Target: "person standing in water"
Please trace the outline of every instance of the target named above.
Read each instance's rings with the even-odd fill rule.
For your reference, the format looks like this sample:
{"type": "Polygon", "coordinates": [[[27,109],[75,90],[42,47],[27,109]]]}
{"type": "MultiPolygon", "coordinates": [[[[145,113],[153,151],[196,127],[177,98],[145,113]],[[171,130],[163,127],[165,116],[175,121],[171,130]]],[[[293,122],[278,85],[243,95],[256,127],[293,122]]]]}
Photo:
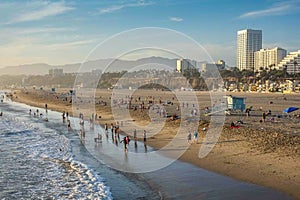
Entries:
{"type": "Polygon", "coordinates": [[[124,139],[120,142],[123,143],[125,153],[126,152],[128,151],[127,145],[128,146],[130,141],[129,136],[126,136],[122,138],[124,139]]]}
{"type": "Polygon", "coordinates": [[[134,140],[138,139],[137,138],[137,132],[135,128],[133,135],[134,136],[134,140]]]}
{"type": "Polygon", "coordinates": [[[126,137],[123,137],[122,141],[119,142],[122,143],[123,143],[124,150],[126,153],[127,150],[126,137]]]}
{"type": "Polygon", "coordinates": [[[67,120],[67,124],[68,130],[71,130],[71,127],[70,120],[67,120]]]}
{"type": "Polygon", "coordinates": [[[100,131],[98,134],[98,137],[94,138],[94,141],[97,143],[101,143],[102,141],[102,135],[100,131]]]}
{"type": "Polygon", "coordinates": [[[65,122],[65,110],[62,115],[62,118],[64,124],[65,122]]]}
{"type": "Polygon", "coordinates": [[[111,124],[111,132],[112,140],[114,140],[114,127],[112,122],[111,124]]]}
{"type": "Polygon", "coordinates": [[[146,131],[145,129],[143,134],[144,142],[145,144],[147,139],[146,131]]]}
{"type": "Polygon", "coordinates": [[[80,135],[82,141],[85,137],[85,132],[83,127],[81,130],[80,128],[80,135]]]}
{"type": "Polygon", "coordinates": [[[106,126],[104,126],[106,138],[108,139],[108,126],[106,122],[105,125],[106,126]]]}

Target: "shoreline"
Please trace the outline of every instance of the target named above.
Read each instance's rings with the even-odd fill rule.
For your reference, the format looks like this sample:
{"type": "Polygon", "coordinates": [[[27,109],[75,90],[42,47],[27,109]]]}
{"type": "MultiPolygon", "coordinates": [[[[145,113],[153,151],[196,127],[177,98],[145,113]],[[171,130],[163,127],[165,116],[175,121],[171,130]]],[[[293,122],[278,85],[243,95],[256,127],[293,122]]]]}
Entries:
{"type": "MultiPolygon", "coordinates": [[[[75,156],[78,160],[97,172],[100,176],[104,178],[106,185],[110,187],[113,197],[117,199],[127,199],[129,195],[133,199],[197,199],[201,196],[205,196],[205,199],[218,198],[237,200],[244,198],[262,200],[267,199],[290,200],[291,198],[284,194],[264,187],[243,182],[237,181],[229,177],[223,176],[200,168],[188,163],[179,161],[178,160],[164,168],[152,172],[139,174],[122,172],[111,168],[101,164],[98,159],[91,158],[91,151],[83,147],[78,137],[75,139],[73,133],[64,135],[73,139],[72,149],[76,151],[72,151],[75,156]]],[[[46,125],[63,134],[65,133],[67,127],[60,126],[61,122],[59,113],[55,111],[48,111],[50,121],[46,125]],[[52,123],[55,123],[54,128],[52,123]]],[[[30,119],[26,111],[34,108],[25,104],[13,102],[10,110],[14,109],[14,105],[16,105],[16,112],[20,111],[24,117],[30,119]],[[20,105],[21,110],[18,109],[20,105]]],[[[89,130],[86,135],[91,135],[89,130]]],[[[104,144],[104,148],[109,147],[104,144]]],[[[132,154],[128,154],[129,158],[132,154]]]]}
{"type": "MultiPolygon", "coordinates": [[[[64,123],[61,122],[60,112],[49,110],[47,115],[49,118],[49,122],[45,122],[38,117],[34,117],[27,114],[26,110],[33,109],[31,110],[38,109],[41,113],[45,113],[38,107],[34,107],[23,103],[15,102],[8,102],[9,109],[3,104],[0,106],[5,106],[5,109],[1,109],[7,116],[11,116],[11,114],[7,114],[8,112],[16,114],[17,118],[22,118],[27,123],[33,121],[39,121],[36,123],[43,124],[41,128],[45,127],[50,129],[57,133],[58,135],[62,135],[68,139],[72,156],[75,160],[82,163],[87,166],[95,172],[101,177],[100,181],[105,183],[105,186],[110,188],[110,192],[113,192],[113,199],[125,199],[128,197],[125,195],[132,195],[134,199],[142,198],[148,196],[152,197],[148,199],[156,200],[157,199],[165,199],[164,193],[160,193],[161,188],[144,180],[143,177],[135,174],[126,173],[122,173],[102,163],[97,159],[93,156],[92,157],[90,153],[78,136],[77,129],[68,130],[64,123]],[[134,186],[135,190],[135,194],[131,194],[131,190],[134,186]],[[122,186],[126,186],[128,185],[130,186],[125,188],[122,186]]],[[[88,132],[89,136],[91,134],[88,132]]]]}
{"type": "MultiPolygon", "coordinates": [[[[241,129],[229,129],[226,123],[219,141],[212,151],[207,157],[200,159],[196,156],[203,139],[204,133],[201,128],[207,126],[207,124],[200,125],[199,130],[200,135],[199,140],[199,144],[192,144],[179,160],[190,163],[196,166],[211,171],[228,176],[235,179],[268,187],[284,192],[292,196],[296,199],[300,199],[300,193],[298,190],[300,183],[299,171],[297,174],[300,164],[299,153],[299,149],[284,144],[274,149],[266,148],[260,144],[273,139],[273,132],[268,129],[267,125],[262,129],[255,127],[255,119],[249,120],[245,118],[245,123],[241,129]],[[255,141],[268,134],[268,140],[255,141]],[[246,136],[250,133],[251,137],[246,136]]],[[[43,102],[43,94],[39,97],[26,94],[21,91],[17,91],[13,100],[37,107],[43,108],[46,102],[48,105],[48,109],[55,110],[60,112],[64,111],[72,113],[72,104],[65,102],[54,102],[46,97],[43,102]]],[[[177,120],[166,123],[166,128],[160,133],[148,139],[147,144],[155,148],[159,148],[167,143],[174,133],[171,132],[177,124],[177,120]]],[[[97,106],[97,113],[101,113],[101,118],[97,121],[101,124],[112,122],[113,120],[108,107],[99,111],[97,106]]],[[[279,142],[289,141],[290,138],[281,137],[282,133],[279,132],[279,142]]],[[[141,119],[140,123],[146,123],[146,119],[141,119]]],[[[291,140],[292,142],[296,142],[300,139],[291,140]]],[[[236,119],[241,118],[239,115],[236,119]]],[[[38,93],[41,91],[34,91],[38,93]]]]}

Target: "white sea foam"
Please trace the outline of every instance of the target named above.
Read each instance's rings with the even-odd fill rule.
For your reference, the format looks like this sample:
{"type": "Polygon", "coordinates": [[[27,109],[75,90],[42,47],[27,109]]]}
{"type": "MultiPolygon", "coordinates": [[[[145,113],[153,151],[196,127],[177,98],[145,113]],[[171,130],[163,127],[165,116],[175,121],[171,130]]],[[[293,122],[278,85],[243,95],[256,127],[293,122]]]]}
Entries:
{"type": "Polygon", "coordinates": [[[7,112],[0,119],[0,157],[1,161],[0,172],[1,175],[0,188],[4,188],[0,192],[0,199],[17,198],[15,199],[28,198],[32,199],[41,198],[64,199],[70,198],[79,199],[112,199],[112,195],[109,188],[104,184],[104,180],[95,172],[86,165],[74,159],[71,149],[70,142],[65,136],[60,135],[50,128],[39,126],[37,127],[28,121],[16,117],[13,112],[7,112]]]}

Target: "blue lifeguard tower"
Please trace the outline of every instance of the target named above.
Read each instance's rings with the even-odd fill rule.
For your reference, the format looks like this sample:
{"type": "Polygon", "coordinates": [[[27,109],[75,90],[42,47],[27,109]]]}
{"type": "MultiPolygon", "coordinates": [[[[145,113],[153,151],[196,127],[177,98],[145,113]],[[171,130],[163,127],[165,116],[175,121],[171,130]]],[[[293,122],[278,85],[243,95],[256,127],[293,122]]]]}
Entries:
{"type": "Polygon", "coordinates": [[[231,96],[226,96],[227,100],[227,109],[231,111],[239,111],[243,112],[244,111],[246,106],[245,105],[245,97],[234,97],[230,95],[231,96]]]}
{"type": "Polygon", "coordinates": [[[228,96],[224,96],[225,100],[226,99],[223,103],[223,105],[213,107],[210,109],[208,111],[205,115],[207,116],[226,111],[225,112],[226,115],[230,115],[234,113],[240,113],[244,111],[246,106],[245,105],[245,97],[234,97],[230,95],[228,96]]]}

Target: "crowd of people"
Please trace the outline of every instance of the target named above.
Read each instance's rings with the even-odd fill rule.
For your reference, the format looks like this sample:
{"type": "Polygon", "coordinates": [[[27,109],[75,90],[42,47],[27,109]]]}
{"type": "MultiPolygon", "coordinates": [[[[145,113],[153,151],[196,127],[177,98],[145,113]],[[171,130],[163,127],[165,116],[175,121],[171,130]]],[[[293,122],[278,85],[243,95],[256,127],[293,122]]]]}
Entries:
{"type": "MultiPolygon", "coordinates": [[[[129,109],[142,111],[150,109],[154,111],[159,117],[163,118],[167,118],[171,120],[178,120],[181,116],[175,113],[183,110],[189,116],[196,116],[200,115],[200,110],[195,106],[197,105],[187,102],[175,103],[176,101],[175,96],[171,97],[170,100],[164,100],[160,97],[150,96],[142,97],[138,97],[126,96],[123,98],[112,100],[112,106],[129,109]],[[172,111],[175,114],[169,115],[168,112],[168,106],[174,105],[176,109],[172,111]]],[[[107,140],[109,139],[117,145],[122,143],[124,147],[124,151],[128,151],[128,146],[131,140],[129,136],[120,136],[120,126],[119,122],[115,122],[117,123],[108,125],[107,122],[104,126],[104,133],[107,140]]],[[[98,114],[93,114],[89,117],[84,117],[83,113],[79,113],[79,123],[80,127],[79,132],[81,141],[85,141],[86,134],[85,129],[85,123],[88,122],[89,124],[89,128],[92,130],[98,118],[98,114]]],[[[71,122],[69,118],[69,113],[64,111],[61,116],[63,124],[66,124],[68,130],[72,130],[71,122]]],[[[198,143],[198,130],[194,130],[193,133],[188,133],[188,143],[198,143]],[[191,141],[193,136],[193,142],[191,141]]],[[[146,148],[147,134],[146,130],[141,130],[140,137],[144,143],[146,148]]],[[[93,140],[97,143],[101,143],[103,139],[100,131],[93,140]]],[[[133,132],[133,138],[135,142],[135,147],[137,146],[136,142],[138,139],[137,132],[136,128],[133,132]]],[[[41,115],[42,118],[42,112],[40,114],[38,108],[35,112],[30,109],[30,115],[32,112],[34,116],[41,115]]],[[[48,106],[46,103],[45,106],[46,116],[48,112],[48,106]]],[[[84,101],[84,97],[79,100],[84,101]]],[[[45,121],[48,121],[48,118],[45,118],[45,121]]]]}
{"type": "MultiPolygon", "coordinates": [[[[107,140],[109,139],[109,135],[110,133],[112,142],[118,145],[118,143],[123,143],[123,147],[125,152],[129,151],[128,150],[128,146],[131,140],[129,136],[128,135],[124,135],[122,139],[120,139],[120,127],[119,122],[116,122],[116,124],[111,123],[109,128],[108,123],[105,123],[104,128],[105,135],[107,140]]],[[[138,138],[137,135],[137,131],[138,130],[134,129],[133,134],[134,143],[134,147],[137,148],[137,142],[138,138]]],[[[143,133],[143,138],[145,149],[146,147],[147,137],[146,130],[144,130],[143,133]]],[[[122,123],[121,124],[122,126],[122,123]]],[[[101,137],[102,139],[102,136],[101,137]]]]}

